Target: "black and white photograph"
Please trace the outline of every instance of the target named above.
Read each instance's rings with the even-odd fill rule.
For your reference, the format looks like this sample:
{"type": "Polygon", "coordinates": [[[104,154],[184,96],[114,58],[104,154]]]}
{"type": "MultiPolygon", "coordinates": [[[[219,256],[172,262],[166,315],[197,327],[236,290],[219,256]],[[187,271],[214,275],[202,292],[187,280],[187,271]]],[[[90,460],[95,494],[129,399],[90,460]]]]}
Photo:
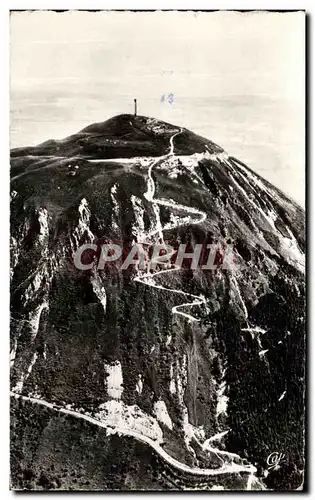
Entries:
{"type": "Polygon", "coordinates": [[[10,489],[15,491],[156,492],[290,492],[306,490],[306,367],[305,192],[306,178],[305,137],[306,11],[220,11],[10,10],[10,489]]]}

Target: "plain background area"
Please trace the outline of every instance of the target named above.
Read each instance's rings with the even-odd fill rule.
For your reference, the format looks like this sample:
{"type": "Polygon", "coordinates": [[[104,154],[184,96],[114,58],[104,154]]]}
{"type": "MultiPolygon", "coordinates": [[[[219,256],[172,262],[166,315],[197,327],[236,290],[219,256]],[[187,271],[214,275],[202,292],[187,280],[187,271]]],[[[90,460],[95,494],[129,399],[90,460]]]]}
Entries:
{"type": "MultiPolygon", "coordinates": [[[[1,42],[1,61],[2,77],[1,81],[2,101],[1,139],[2,143],[1,152],[2,158],[1,167],[1,232],[3,236],[1,250],[1,310],[2,326],[1,345],[2,363],[0,363],[1,375],[1,401],[3,402],[1,410],[1,469],[0,483],[2,498],[12,497],[13,493],[8,491],[9,477],[9,396],[9,386],[8,382],[9,366],[9,253],[8,245],[9,235],[9,71],[9,35],[8,8],[26,9],[25,0],[6,2],[1,3],[0,30],[1,42]]],[[[210,9],[306,9],[308,13],[314,14],[315,9],[313,1],[274,0],[264,1],[244,0],[236,2],[232,0],[178,1],[156,1],[152,0],[149,7],[155,9],[210,9]]],[[[123,1],[115,0],[110,2],[105,0],[73,1],[66,0],[50,1],[39,0],[35,1],[27,1],[27,8],[41,9],[45,8],[58,9],[102,9],[106,8],[125,9],[135,8],[148,9],[148,0],[138,1],[123,1]]],[[[310,337],[308,342],[309,348],[309,365],[311,378],[309,382],[309,407],[308,411],[309,423],[308,441],[309,461],[308,479],[312,486],[313,469],[315,462],[313,436],[311,430],[315,428],[315,422],[312,401],[312,384],[314,373],[311,361],[314,353],[314,343],[310,337]]],[[[314,208],[310,194],[308,203],[309,223],[309,251],[312,256],[314,208]]],[[[309,33],[310,42],[309,49],[310,66],[309,91],[313,80],[314,56],[313,35],[309,33]]],[[[311,314],[314,310],[315,302],[311,293],[313,282],[313,273],[309,270],[310,300],[308,305],[310,313],[310,334],[313,326],[311,314]]],[[[311,146],[312,132],[312,119],[314,115],[313,104],[309,95],[308,99],[309,109],[309,151],[311,146]]],[[[308,156],[309,169],[308,176],[308,192],[312,192],[312,172],[313,164],[310,150],[308,156]]],[[[91,498],[89,493],[82,493],[79,498],[91,498]]],[[[45,498],[46,494],[36,493],[37,498],[45,498]]],[[[310,18],[309,23],[312,27],[314,23],[310,18]]],[[[284,170],[283,178],[287,175],[284,170]]],[[[152,496],[149,492],[145,496],[152,496]]],[[[219,496],[215,492],[211,495],[219,496]]]]}
{"type": "Polygon", "coordinates": [[[304,183],[305,145],[304,141],[305,19],[303,12],[280,13],[264,12],[241,13],[237,12],[62,12],[37,11],[12,13],[10,26],[11,60],[11,147],[34,145],[49,139],[61,139],[78,131],[89,124],[105,120],[117,114],[133,112],[133,98],[138,98],[138,113],[185,127],[219,144],[230,154],[239,158],[303,206],[304,202],[304,183]]]}

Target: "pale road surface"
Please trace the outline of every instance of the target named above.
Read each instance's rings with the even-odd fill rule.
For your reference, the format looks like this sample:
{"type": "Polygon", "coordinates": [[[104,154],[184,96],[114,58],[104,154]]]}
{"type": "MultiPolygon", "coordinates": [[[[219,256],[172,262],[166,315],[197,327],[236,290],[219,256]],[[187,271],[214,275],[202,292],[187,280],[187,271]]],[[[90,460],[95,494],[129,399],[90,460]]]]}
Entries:
{"type": "MultiPolygon", "coordinates": [[[[170,151],[165,155],[155,158],[149,167],[148,172],[147,191],[144,195],[145,198],[152,203],[153,210],[156,217],[156,231],[150,232],[147,236],[151,236],[157,233],[159,234],[160,244],[165,244],[163,234],[163,228],[161,224],[158,205],[168,206],[168,207],[185,211],[190,215],[195,214],[200,217],[196,220],[190,219],[190,224],[198,224],[207,218],[206,213],[191,207],[187,207],[168,200],[154,198],[155,192],[155,183],[152,175],[152,171],[155,165],[161,161],[165,160],[170,157],[174,156],[174,138],[182,132],[182,128],[170,137],[170,151]]],[[[152,273],[151,272],[143,273],[139,272],[138,276],[134,280],[153,287],[189,297],[195,300],[191,302],[181,304],[172,308],[172,313],[180,315],[186,318],[191,322],[194,321],[198,321],[198,319],[187,313],[182,312],[179,309],[200,305],[206,303],[204,297],[194,295],[180,290],[172,289],[155,284],[153,280],[154,276],[155,276],[175,271],[181,267],[177,266],[174,266],[170,269],[166,269],[152,273]]],[[[173,228],[167,226],[168,230],[173,228]]],[[[187,225],[187,219],[184,224],[187,225]]]]}
{"type": "Polygon", "coordinates": [[[217,469],[207,469],[193,468],[176,460],[167,453],[160,445],[150,438],[130,429],[122,428],[116,426],[114,429],[110,428],[107,424],[87,415],[71,410],[64,408],[58,408],[53,404],[41,399],[25,396],[11,392],[10,394],[17,399],[21,399],[50,408],[60,413],[67,414],[77,418],[82,419],[100,427],[107,429],[109,434],[121,434],[133,437],[149,445],[167,462],[174,467],[183,472],[201,476],[214,476],[224,474],[230,474],[244,472],[251,474],[257,471],[253,465],[241,465],[235,464],[227,465],[217,469]]]}

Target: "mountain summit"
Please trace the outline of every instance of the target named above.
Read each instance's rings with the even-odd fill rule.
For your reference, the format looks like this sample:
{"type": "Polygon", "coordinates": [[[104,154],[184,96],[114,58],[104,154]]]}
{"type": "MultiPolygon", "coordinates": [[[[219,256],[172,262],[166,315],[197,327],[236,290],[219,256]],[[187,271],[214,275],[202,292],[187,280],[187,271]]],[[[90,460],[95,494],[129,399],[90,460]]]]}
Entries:
{"type": "MultiPolygon", "coordinates": [[[[178,128],[170,124],[150,118],[127,114],[116,116],[104,122],[96,123],[84,128],[76,134],[62,140],[49,140],[37,146],[13,149],[11,153],[13,157],[23,154],[42,156],[52,155],[63,156],[78,156],[86,158],[111,158],[137,156],[159,156],[166,153],[169,147],[169,139],[178,128]]],[[[192,154],[198,152],[203,152],[206,146],[213,152],[223,151],[212,142],[182,128],[182,132],[176,143],[176,154],[192,154]]]]}
{"type": "Polygon", "coordinates": [[[12,437],[11,468],[14,489],[152,489],[296,490],[303,482],[304,454],[304,416],[305,342],[304,211],[279,190],[214,143],[183,128],[143,116],[119,115],[101,123],[94,124],[63,140],[51,140],[34,147],[17,148],[11,151],[11,326],[12,437]],[[218,266],[211,271],[195,266],[141,269],[135,265],[111,273],[107,267],[100,270],[92,258],[90,270],[79,270],[74,264],[74,256],[82,245],[118,243],[123,246],[165,244],[175,248],[184,243],[193,249],[198,245],[231,246],[237,267],[229,269],[218,266]],[[270,455],[279,453],[279,466],[270,467],[270,455]]]}

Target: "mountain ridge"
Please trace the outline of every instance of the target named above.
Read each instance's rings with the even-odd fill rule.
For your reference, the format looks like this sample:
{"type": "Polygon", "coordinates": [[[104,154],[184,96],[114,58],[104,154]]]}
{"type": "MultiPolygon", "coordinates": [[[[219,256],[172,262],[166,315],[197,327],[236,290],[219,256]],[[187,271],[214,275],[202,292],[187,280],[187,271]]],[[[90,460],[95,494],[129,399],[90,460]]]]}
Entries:
{"type": "MultiPolygon", "coordinates": [[[[180,128],[165,122],[143,116],[137,116],[126,114],[122,114],[111,118],[103,122],[95,123],[64,139],[58,140],[51,139],[36,146],[15,148],[10,152],[13,157],[31,153],[41,156],[49,154],[79,155],[87,157],[93,156],[97,158],[100,154],[105,156],[111,154],[116,158],[119,153],[122,157],[130,155],[131,147],[138,153],[144,156],[159,156],[159,154],[166,153],[168,145],[168,140],[173,131],[180,128]]],[[[190,151],[185,144],[179,145],[179,149],[182,153],[191,151],[192,146],[194,148],[193,152],[198,152],[206,144],[215,150],[222,151],[220,147],[208,140],[183,128],[184,137],[190,144],[190,151]]]]}

